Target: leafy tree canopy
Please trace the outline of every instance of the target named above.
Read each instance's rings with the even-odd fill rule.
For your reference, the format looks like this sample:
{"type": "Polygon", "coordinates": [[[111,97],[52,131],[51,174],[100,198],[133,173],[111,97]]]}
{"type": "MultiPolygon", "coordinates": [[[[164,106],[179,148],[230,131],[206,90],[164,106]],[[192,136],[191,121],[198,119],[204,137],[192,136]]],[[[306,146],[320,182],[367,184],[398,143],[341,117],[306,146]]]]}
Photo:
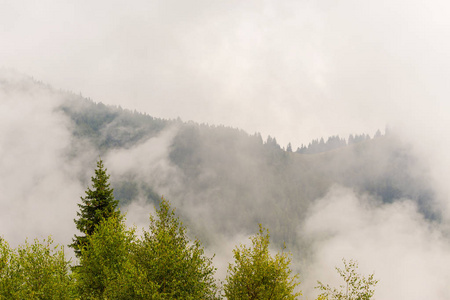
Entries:
{"type": "Polygon", "coordinates": [[[149,280],[157,284],[159,293],[163,299],[216,299],[217,289],[213,275],[216,269],[212,266],[212,259],[205,256],[204,251],[199,240],[190,241],[186,233],[186,229],[173,210],[170,206],[169,202],[162,198],[159,208],[156,212],[156,217],[150,216],[150,222],[149,231],[144,231],[144,237],[137,245],[136,259],[149,280]]]}
{"type": "Polygon", "coordinates": [[[136,249],[136,238],[134,229],[127,229],[122,218],[111,217],[102,221],[96,228],[95,232],[86,238],[90,246],[82,249],[81,250],[81,266],[76,269],[77,289],[79,296],[83,299],[157,299],[156,283],[149,282],[133,258],[132,252],[136,249]]]}
{"type": "Polygon", "coordinates": [[[60,299],[62,300],[74,298],[73,280],[69,273],[69,262],[65,260],[63,248],[59,246],[54,246],[51,237],[41,242],[35,239],[31,245],[27,242],[16,249],[12,249],[4,239],[0,239],[0,299],[60,299]]]}
{"type": "Polygon", "coordinates": [[[374,288],[378,281],[374,279],[374,274],[369,275],[367,278],[357,273],[358,265],[356,261],[351,260],[348,262],[343,258],[344,269],[336,268],[337,271],[344,281],[346,285],[341,285],[340,289],[332,288],[327,284],[326,286],[318,280],[318,285],[316,288],[322,291],[322,292],[319,296],[318,300],[367,300],[371,299],[375,292],[374,288]]]}
{"type": "Polygon", "coordinates": [[[190,241],[186,234],[186,230],[166,200],[162,199],[160,206],[156,213],[156,217],[150,216],[150,222],[149,231],[145,231],[141,239],[136,236],[134,230],[127,229],[122,218],[111,217],[102,221],[96,228],[93,234],[87,237],[88,247],[81,249],[80,262],[80,267],[75,269],[77,281],[77,292],[84,299],[216,299],[218,291],[213,277],[215,270],[212,266],[212,259],[206,257],[199,241],[190,241]]]}
{"type": "Polygon", "coordinates": [[[299,284],[298,279],[298,275],[293,275],[289,265],[291,260],[287,253],[278,253],[274,257],[270,255],[269,248],[269,232],[260,225],[259,232],[257,235],[251,238],[252,243],[252,247],[248,247],[242,245],[233,251],[235,260],[234,264],[229,264],[228,273],[224,287],[225,296],[230,300],[239,299],[269,300],[270,299],[296,299],[301,293],[294,290],[299,284]]]}

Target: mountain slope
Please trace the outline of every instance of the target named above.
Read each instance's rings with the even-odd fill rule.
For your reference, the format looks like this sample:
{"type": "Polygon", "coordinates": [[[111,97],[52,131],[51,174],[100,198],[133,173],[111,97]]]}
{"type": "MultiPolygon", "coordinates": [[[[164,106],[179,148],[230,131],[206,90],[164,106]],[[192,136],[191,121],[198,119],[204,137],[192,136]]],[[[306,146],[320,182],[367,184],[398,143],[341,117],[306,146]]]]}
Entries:
{"type": "Polygon", "coordinates": [[[113,179],[116,195],[125,206],[139,199],[157,203],[160,195],[165,195],[173,201],[195,232],[207,239],[219,232],[231,234],[253,230],[257,223],[262,223],[270,228],[276,242],[294,243],[297,238],[296,229],[304,218],[311,203],[325,195],[334,184],[347,187],[360,194],[370,194],[377,202],[390,203],[406,198],[411,199],[418,204],[422,213],[428,218],[439,218],[438,213],[433,210],[433,194],[425,175],[405,144],[393,135],[383,136],[318,154],[305,154],[286,152],[271,137],[265,143],[259,134],[250,135],[241,130],[220,126],[213,126],[178,120],[164,120],[115,107],[106,106],[77,96],[69,95],[60,107],[73,123],[73,136],[94,148],[112,162],[119,156],[126,157],[130,162],[139,159],[144,161],[139,169],[126,168],[113,179]],[[123,154],[139,147],[140,155],[152,155],[162,135],[166,137],[166,153],[159,158],[149,160],[123,154]],[[168,168],[154,169],[157,164],[165,164],[168,168]],[[152,171],[161,173],[147,176],[152,171]]]}
{"type": "MultiPolygon", "coordinates": [[[[312,204],[323,197],[336,185],[348,188],[359,195],[366,195],[376,206],[409,199],[417,204],[422,214],[429,219],[439,219],[439,214],[434,208],[434,195],[425,170],[407,146],[394,133],[317,154],[304,154],[284,151],[271,136],[264,142],[260,134],[249,134],[241,130],[227,127],[160,119],[148,115],[98,103],[69,92],[59,91],[29,78],[15,74],[1,77],[0,89],[4,97],[26,98],[37,99],[49,99],[47,118],[56,118],[63,127],[66,143],[61,146],[56,154],[62,163],[68,166],[64,176],[75,177],[81,188],[89,182],[89,170],[100,154],[112,175],[111,179],[121,206],[126,209],[133,205],[157,204],[162,195],[172,201],[192,232],[206,243],[214,243],[222,236],[253,233],[259,222],[269,228],[274,242],[279,245],[285,242],[292,247],[301,246],[304,242],[298,232],[312,204]]],[[[44,142],[59,139],[42,133],[44,142]]],[[[74,194],[74,202],[81,195],[74,194]]]]}

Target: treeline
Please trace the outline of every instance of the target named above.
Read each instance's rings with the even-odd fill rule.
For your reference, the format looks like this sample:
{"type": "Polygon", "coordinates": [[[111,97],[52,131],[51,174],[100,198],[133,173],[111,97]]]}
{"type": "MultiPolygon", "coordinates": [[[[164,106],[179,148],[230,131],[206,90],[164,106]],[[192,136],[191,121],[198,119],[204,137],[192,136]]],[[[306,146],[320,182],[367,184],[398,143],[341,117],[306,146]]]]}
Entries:
{"type": "Polygon", "coordinates": [[[171,121],[153,117],[149,115],[117,107],[106,105],[100,102],[96,103],[89,99],[71,94],[66,94],[64,103],[58,108],[71,119],[74,124],[72,134],[77,138],[86,138],[101,151],[109,149],[128,147],[135,144],[143,139],[151,137],[162,131],[171,121]]]}
{"type": "MultiPolygon", "coordinates": [[[[75,124],[73,133],[75,137],[89,138],[94,145],[100,150],[108,150],[106,149],[129,147],[144,139],[155,136],[170,125],[179,124],[194,125],[192,121],[184,123],[181,119],[171,120],[156,118],[144,113],[123,109],[119,105],[118,107],[106,105],[100,102],[96,103],[90,99],[69,93],[60,108],[75,124]]],[[[366,141],[372,139],[369,134],[350,134],[347,140],[338,136],[331,136],[326,139],[322,138],[313,140],[307,145],[301,145],[295,152],[302,154],[315,154],[325,152],[366,141]]],[[[255,138],[260,144],[272,149],[279,150],[283,149],[288,152],[294,152],[291,144],[290,142],[285,148],[280,146],[275,137],[269,135],[264,142],[259,132],[251,135],[241,130],[221,125],[217,126],[202,123],[198,126],[212,129],[215,131],[224,133],[230,137],[243,136],[247,138],[255,138]]],[[[382,136],[379,129],[372,138],[377,138],[382,136]]]]}
{"type": "MultiPolygon", "coordinates": [[[[310,142],[307,146],[302,144],[301,146],[297,148],[296,153],[305,154],[313,154],[320,153],[333,150],[347,146],[363,142],[371,139],[370,135],[366,134],[355,134],[357,135],[350,134],[347,141],[345,138],[340,138],[338,135],[329,137],[326,141],[322,138],[320,139],[315,139],[310,142]]],[[[378,138],[382,136],[382,135],[378,129],[373,138],[378,138]]],[[[286,150],[292,152],[292,149],[289,143],[286,150]]]]}
{"type": "MultiPolygon", "coordinates": [[[[4,82],[1,87],[12,93],[19,91],[28,93],[27,89],[38,91],[44,95],[61,100],[53,112],[64,117],[71,132],[70,145],[64,147],[62,155],[68,164],[82,165],[89,162],[94,152],[106,157],[114,157],[117,150],[125,154],[127,150],[139,148],[144,153],[139,157],[130,157],[131,163],[138,159],[144,164],[139,168],[129,168],[126,172],[118,170],[113,182],[117,199],[122,207],[142,199],[149,204],[157,205],[162,195],[166,195],[177,206],[186,226],[207,244],[217,236],[223,234],[234,235],[241,231],[250,232],[262,222],[271,230],[271,242],[279,247],[286,243],[295,256],[306,257],[305,253],[313,251],[297,232],[307,213],[309,207],[318,199],[322,198],[333,185],[337,184],[363,194],[367,193],[388,203],[407,198],[415,201],[426,216],[435,219],[440,216],[430,204],[434,199],[433,190],[426,177],[427,172],[417,172],[417,161],[407,145],[395,138],[395,134],[316,155],[306,155],[287,152],[274,137],[263,139],[259,133],[251,135],[241,130],[224,126],[216,126],[178,120],[166,120],[114,106],[105,105],[72,93],[59,91],[41,84],[20,80],[16,82],[4,82]],[[196,213],[188,207],[205,206],[203,226],[196,222],[196,213]],[[163,144],[168,157],[162,156],[153,161],[153,148],[163,144]],[[169,166],[171,170],[158,167],[157,176],[146,176],[156,166],[169,166]],[[175,138],[164,132],[171,127],[175,138]]],[[[75,174],[83,186],[88,182],[84,171],[75,174]]]]}
{"type": "Polygon", "coordinates": [[[231,299],[241,299],[245,295],[253,295],[254,299],[292,299],[301,294],[295,290],[299,283],[297,275],[291,275],[289,254],[283,253],[273,256],[269,254],[269,232],[261,227],[258,234],[252,238],[253,247],[239,246],[234,251],[235,262],[230,264],[228,275],[220,288],[214,278],[215,270],[211,258],[206,256],[199,240],[190,240],[182,223],[166,199],[161,199],[155,216],[150,215],[149,229],[144,231],[142,236],[138,236],[134,228],[126,228],[125,218],[117,207],[118,201],[114,198],[106,171],[100,159],[92,179],[92,188],[88,188],[77,213],[76,225],[82,234],[75,236],[70,247],[74,248],[78,263],[72,266],[65,256],[64,247],[54,246],[50,238],[41,242],[36,239],[32,245],[27,243],[12,250],[4,239],[0,240],[0,299],[220,299],[224,297],[231,299]]]}
{"type": "MultiPolygon", "coordinates": [[[[0,299],[222,299],[296,299],[300,296],[298,275],[292,273],[290,266],[291,261],[290,254],[283,251],[272,256],[269,251],[269,232],[260,225],[258,233],[251,238],[252,246],[240,245],[233,250],[234,262],[230,263],[225,281],[218,284],[214,278],[215,270],[212,258],[206,256],[200,240],[190,240],[186,233],[186,229],[171,207],[168,201],[162,198],[155,216],[150,215],[150,225],[141,236],[137,236],[135,228],[126,228],[125,217],[121,214],[109,183],[109,177],[100,159],[92,179],[92,188],[88,188],[81,202],[75,223],[82,235],[75,235],[70,247],[74,248],[78,262],[74,266],[66,257],[63,246],[54,246],[51,238],[41,241],[36,240],[13,249],[4,239],[0,239],[0,299]]],[[[370,299],[373,294],[373,286],[377,283],[372,274],[366,279],[355,272],[357,265],[352,261],[348,264],[344,261],[345,269],[338,271],[349,285],[345,296],[357,299],[370,299]]],[[[339,299],[345,294],[319,282],[318,288],[323,292],[318,299],[339,299]]]]}

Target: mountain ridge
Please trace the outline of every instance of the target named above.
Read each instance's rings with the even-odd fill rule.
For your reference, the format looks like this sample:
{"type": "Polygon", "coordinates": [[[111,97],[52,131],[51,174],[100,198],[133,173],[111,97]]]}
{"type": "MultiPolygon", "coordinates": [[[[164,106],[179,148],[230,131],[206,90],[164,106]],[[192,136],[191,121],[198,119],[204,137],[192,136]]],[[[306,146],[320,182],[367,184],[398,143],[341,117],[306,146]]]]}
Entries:
{"type": "MultiPolygon", "coordinates": [[[[68,161],[87,156],[87,162],[93,162],[99,155],[105,158],[106,165],[112,172],[112,182],[121,206],[126,208],[135,203],[157,205],[162,194],[173,202],[194,234],[199,236],[207,243],[212,242],[217,235],[232,235],[244,232],[252,232],[259,222],[271,230],[274,243],[280,245],[284,243],[294,248],[305,246],[297,232],[313,203],[322,198],[336,185],[353,190],[357,194],[370,196],[372,202],[384,205],[408,199],[416,203],[424,217],[431,220],[440,220],[439,212],[434,207],[434,193],[425,173],[408,146],[393,134],[380,135],[372,139],[366,137],[361,142],[311,154],[286,151],[270,135],[265,142],[259,133],[249,134],[242,130],[221,125],[200,124],[190,121],[160,119],[149,115],[96,102],[73,93],[56,90],[31,78],[25,79],[15,78],[11,80],[0,79],[0,88],[6,93],[38,93],[58,98],[52,112],[63,116],[70,124],[68,128],[71,142],[68,152],[68,161]]],[[[82,171],[78,178],[84,184],[89,180],[82,171]]]]}

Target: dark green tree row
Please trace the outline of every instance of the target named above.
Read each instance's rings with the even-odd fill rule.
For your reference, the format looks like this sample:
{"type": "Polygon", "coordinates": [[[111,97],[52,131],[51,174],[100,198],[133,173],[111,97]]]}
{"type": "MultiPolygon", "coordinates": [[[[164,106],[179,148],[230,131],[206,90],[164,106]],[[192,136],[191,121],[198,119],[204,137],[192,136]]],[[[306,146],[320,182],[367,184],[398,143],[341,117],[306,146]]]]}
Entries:
{"type": "MultiPolygon", "coordinates": [[[[357,135],[350,134],[347,142],[345,138],[341,138],[337,135],[338,136],[331,136],[325,141],[322,137],[320,140],[316,139],[312,140],[307,146],[302,144],[301,147],[297,147],[296,153],[305,154],[313,154],[325,152],[344,147],[348,145],[351,145],[363,142],[372,139],[368,134],[355,134],[357,135]]],[[[380,130],[377,130],[373,138],[378,138],[382,136],[380,130]]],[[[292,153],[292,149],[289,142],[286,150],[292,153]]]]}
{"type": "MultiPolygon", "coordinates": [[[[251,238],[252,243],[250,247],[240,245],[234,251],[234,262],[229,265],[228,274],[220,289],[214,277],[215,270],[212,259],[204,254],[204,250],[199,240],[190,240],[186,233],[186,229],[166,199],[162,199],[154,217],[150,215],[150,226],[141,237],[137,235],[134,228],[126,228],[124,221],[124,217],[117,208],[118,203],[109,184],[109,177],[100,159],[92,181],[92,188],[87,189],[86,196],[81,198],[80,211],[75,222],[82,235],[75,237],[71,246],[75,251],[78,261],[78,265],[70,267],[70,262],[66,259],[63,247],[55,246],[50,238],[41,242],[35,240],[33,244],[26,243],[13,250],[4,239],[0,239],[0,299],[214,299],[296,299],[300,294],[297,288],[299,284],[298,275],[293,275],[290,266],[290,254],[282,252],[272,256],[269,251],[269,232],[260,225],[259,233],[251,238]]],[[[354,264],[339,273],[347,275],[347,283],[360,285],[356,291],[365,297],[352,299],[369,299],[373,294],[372,286],[377,282],[370,276],[368,281],[349,281],[351,276],[355,277],[354,264]]],[[[321,299],[342,299],[333,297],[338,292],[320,283],[319,287],[322,291],[321,299]]]]}
{"type": "Polygon", "coordinates": [[[109,106],[102,103],[96,103],[91,100],[69,93],[64,96],[65,100],[61,105],[59,109],[67,115],[74,124],[72,132],[75,138],[87,139],[101,151],[108,149],[127,147],[137,143],[143,139],[154,135],[158,133],[170,123],[169,121],[157,118],[144,114],[117,107],[109,106]]]}
{"type": "Polygon", "coordinates": [[[427,172],[416,172],[419,162],[407,145],[391,133],[382,136],[378,131],[369,141],[366,134],[353,135],[346,138],[350,147],[344,147],[345,139],[336,136],[311,142],[310,154],[297,153],[292,145],[284,150],[273,135],[264,139],[259,133],[251,135],[240,129],[178,120],[163,120],[147,115],[99,103],[68,93],[62,93],[60,109],[72,125],[72,145],[66,149],[70,152],[67,157],[75,159],[70,163],[78,161],[77,157],[83,157],[86,149],[94,149],[103,155],[116,149],[124,150],[138,146],[152,139],[158,140],[168,128],[177,128],[166,150],[170,166],[174,167],[177,185],[171,185],[169,181],[174,176],[161,176],[156,179],[151,176],[142,176],[138,170],[130,170],[117,176],[113,181],[116,198],[122,207],[139,199],[144,199],[150,204],[157,205],[163,193],[156,186],[170,186],[171,199],[178,207],[186,226],[206,244],[219,234],[233,235],[243,230],[251,233],[261,222],[271,230],[271,242],[279,248],[286,242],[293,253],[307,259],[312,255],[314,250],[308,248],[309,242],[296,234],[297,229],[305,218],[309,207],[318,199],[324,197],[331,187],[337,184],[363,194],[374,195],[370,199],[380,199],[387,204],[405,198],[415,201],[421,211],[427,218],[438,220],[442,213],[435,208],[436,195],[427,178],[427,172]],[[195,213],[191,214],[184,206],[196,206],[205,204],[210,208],[205,217],[204,223],[209,223],[208,228],[197,226],[195,213]],[[238,216],[234,222],[228,222],[229,216],[238,216]]]}

